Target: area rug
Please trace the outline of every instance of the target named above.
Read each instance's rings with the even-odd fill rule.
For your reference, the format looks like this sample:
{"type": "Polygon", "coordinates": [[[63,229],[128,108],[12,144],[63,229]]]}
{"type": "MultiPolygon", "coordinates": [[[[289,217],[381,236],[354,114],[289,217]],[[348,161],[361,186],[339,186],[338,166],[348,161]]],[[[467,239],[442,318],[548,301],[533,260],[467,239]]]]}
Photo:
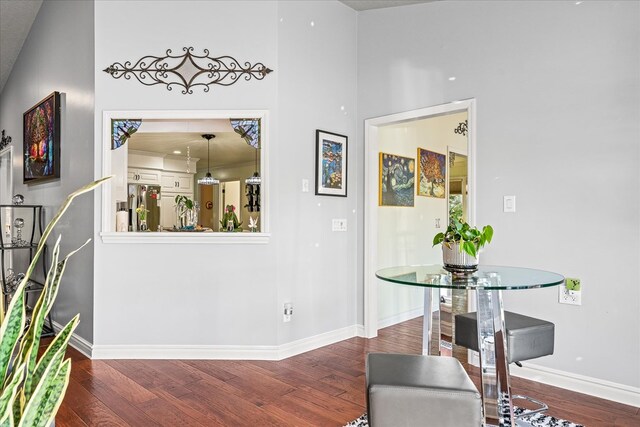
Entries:
{"type": "MultiPolygon", "coordinates": [[[[584,427],[584,426],[565,420],[553,417],[553,416],[542,414],[535,414],[531,416],[526,416],[521,418],[525,425],[529,425],[533,427],[584,427]]],[[[350,422],[343,427],[368,427],[367,413],[365,413],[356,419],[350,422]]],[[[524,410],[523,409],[517,407],[513,409],[516,416],[524,410]]]]}

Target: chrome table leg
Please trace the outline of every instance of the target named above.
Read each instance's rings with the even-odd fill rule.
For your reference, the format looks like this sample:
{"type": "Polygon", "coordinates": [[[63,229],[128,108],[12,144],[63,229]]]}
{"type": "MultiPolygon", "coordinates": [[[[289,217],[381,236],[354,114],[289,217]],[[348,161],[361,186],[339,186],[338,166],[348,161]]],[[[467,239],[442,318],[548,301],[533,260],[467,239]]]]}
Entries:
{"type": "Polygon", "coordinates": [[[485,286],[492,285],[497,286],[500,279],[497,275],[489,273],[487,278],[478,279],[478,287],[476,291],[477,301],[478,346],[480,350],[481,385],[485,423],[503,426],[515,426],[511,393],[507,355],[507,348],[501,290],[481,289],[485,286]]]}

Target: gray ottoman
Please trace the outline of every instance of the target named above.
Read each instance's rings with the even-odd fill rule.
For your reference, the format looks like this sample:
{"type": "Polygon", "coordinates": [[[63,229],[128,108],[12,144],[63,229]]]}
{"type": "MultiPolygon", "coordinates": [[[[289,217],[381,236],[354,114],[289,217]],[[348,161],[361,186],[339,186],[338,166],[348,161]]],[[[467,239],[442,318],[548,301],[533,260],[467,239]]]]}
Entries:
{"type": "Polygon", "coordinates": [[[482,425],[482,409],[481,396],[464,369],[457,359],[450,357],[372,353],[367,355],[366,368],[366,383],[368,418],[371,427],[382,427],[389,426],[398,427],[421,426],[456,427],[477,427],[482,425]]]}
{"type": "MultiPolygon", "coordinates": [[[[553,354],[554,350],[554,324],[547,321],[518,314],[513,312],[505,311],[505,325],[507,341],[508,362],[513,363],[553,354]]],[[[455,316],[455,343],[478,352],[478,342],[476,313],[472,312],[455,316]]]]}

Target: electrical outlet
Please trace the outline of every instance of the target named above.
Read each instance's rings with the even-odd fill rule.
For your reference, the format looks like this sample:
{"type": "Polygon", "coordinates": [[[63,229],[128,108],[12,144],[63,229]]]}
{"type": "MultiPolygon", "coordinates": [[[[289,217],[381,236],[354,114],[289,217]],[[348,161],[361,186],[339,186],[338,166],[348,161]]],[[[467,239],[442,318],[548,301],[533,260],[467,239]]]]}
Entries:
{"type": "Polygon", "coordinates": [[[347,219],[332,219],[332,231],[336,231],[343,232],[347,231],[347,219]]]}
{"type": "Polygon", "coordinates": [[[293,308],[292,303],[284,303],[283,318],[283,322],[290,322],[293,312],[293,308]]]}
{"type": "Polygon", "coordinates": [[[435,228],[441,228],[440,219],[441,218],[435,218],[435,228]]]}
{"type": "Polygon", "coordinates": [[[576,278],[566,278],[564,285],[559,287],[559,303],[563,304],[576,305],[581,305],[581,294],[582,288],[580,279],[576,278]]]}

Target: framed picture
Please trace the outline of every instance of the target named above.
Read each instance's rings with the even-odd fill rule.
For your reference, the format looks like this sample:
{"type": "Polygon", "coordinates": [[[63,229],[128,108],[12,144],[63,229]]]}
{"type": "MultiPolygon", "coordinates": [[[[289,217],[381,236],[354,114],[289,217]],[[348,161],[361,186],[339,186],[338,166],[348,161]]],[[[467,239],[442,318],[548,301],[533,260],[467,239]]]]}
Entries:
{"type": "Polygon", "coordinates": [[[30,183],[60,177],[60,92],[54,92],[23,114],[23,183],[30,183]]]}
{"type": "Polygon", "coordinates": [[[379,152],[379,206],[391,206],[414,207],[415,159],[379,152]]]}
{"type": "Polygon", "coordinates": [[[315,195],[321,195],[338,196],[347,197],[347,166],[348,162],[347,153],[347,143],[348,139],[346,136],[320,130],[316,130],[316,186],[315,195]]]}
{"type": "Polygon", "coordinates": [[[446,155],[430,151],[422,148],[418,148],[418,168],[419,184],[417,190],[417,195],[444,199],[446,196],[445,190],[446,174],[446,155]]]}

